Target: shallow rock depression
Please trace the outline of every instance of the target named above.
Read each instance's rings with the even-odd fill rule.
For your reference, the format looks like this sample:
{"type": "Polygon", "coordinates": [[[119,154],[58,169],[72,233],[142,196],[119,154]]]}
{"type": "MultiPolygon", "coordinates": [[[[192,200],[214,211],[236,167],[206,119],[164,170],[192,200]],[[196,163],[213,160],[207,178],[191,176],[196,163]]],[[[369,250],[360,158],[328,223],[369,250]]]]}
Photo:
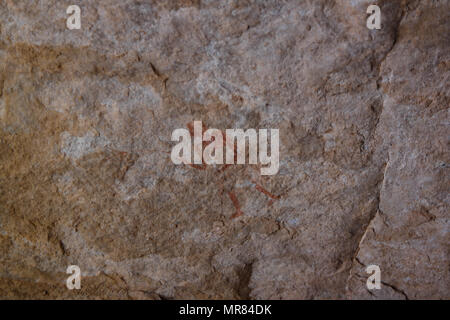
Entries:
{"type": "Polygon", "coordinates": [[[449,210],[450,1],[283,0],[171,0],[107,0],[96,1],[58,0],[1,0],[0,5],[0,299],[10,299],[450,299],[449,210]],[[207,128],[279,128],[279,171],[274,175],[260,175],[260,165],[176,165],[171,161],[172,131],[190,127],[192,121],[201,121],[207,128]],[[373,3],[381,7],[381,29],[368,30],[366,8],[373,3]],[[81,290],[66,288],[67,266],[78,265],[81,271],[81,290]],[[77,4],[81,9],[81,29],[67,28],[68,6],[77,4]],[[380,266],[381,289],[368,290],[368,265],[380,266]]]}

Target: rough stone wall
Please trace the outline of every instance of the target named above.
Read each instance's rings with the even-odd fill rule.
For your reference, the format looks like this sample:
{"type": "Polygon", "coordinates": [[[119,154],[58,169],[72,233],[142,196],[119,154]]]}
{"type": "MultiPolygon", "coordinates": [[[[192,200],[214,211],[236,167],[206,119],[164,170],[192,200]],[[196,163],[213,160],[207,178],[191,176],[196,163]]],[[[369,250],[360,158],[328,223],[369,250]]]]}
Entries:
{"type": "Polygon", "coordinates": [[[98,1],[54,0],[0,0],[0,298],[104,298],[169,299],[190,298],[239,299],[424,299],[449,299],[449,150],[450,0],[405,1],[398,0],[374,1],[382,10],[382,30],[369,30],[366,26],[368,0],[265,0],[175,0],[171,1],[105,0],[98,1]],[[223,170],[209,165],[205,170],[171,163],[171,132],[199,119],[209,128],[280,128],[280,171],[274,176],[262,176],[254,165],[233,166],[223,170]],[[65,287],[67,265],[78,264],[82,271],[82,289],[70,291],[65,287]],[[66,29],[66,7],[77,3],[82,9],[82,30],[66,29]],[[380,265],[382,290],[368,291],[365,265],[380,265]],[[232,219],[238,205],[243,214],[232,219]]]}

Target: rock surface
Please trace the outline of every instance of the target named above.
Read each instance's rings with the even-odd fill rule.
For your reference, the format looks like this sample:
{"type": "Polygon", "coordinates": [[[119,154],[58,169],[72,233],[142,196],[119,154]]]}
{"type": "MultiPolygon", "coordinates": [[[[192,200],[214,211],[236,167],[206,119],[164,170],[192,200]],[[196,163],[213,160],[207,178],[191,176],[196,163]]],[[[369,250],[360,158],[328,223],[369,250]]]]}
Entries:
{"type": "Polygon", "coordinates": [[[371,1],[361,0],[307,1],[197,0],[149,1],[127,0],[92,1],[40,0],[4,0],[0,2],[0,298],[77,299],[89,298],[136,299],[348,299],[450,299],[449,209],[450,1],[377,1],[383,15],[380,31],[366,28],[366,10],[371,1]],[[224,170],[211,166],[203,170],[170,162],[171,132],[197,119],[212,128],[280,128],[280,170],[275,176],[261,176],[253,165],[232,166],[224,170]],[[82,9],[82,30],[66,29],[66,7],[77,3],[82,9]],[[70,291],[65,286],[67,266],[74,264],[82,269],[82,289],[70,291]],[[382,290],[367,290],[365,266],[380,265],[382,290]],[[232,219],[238,205],[243,215],[232,219]]]}

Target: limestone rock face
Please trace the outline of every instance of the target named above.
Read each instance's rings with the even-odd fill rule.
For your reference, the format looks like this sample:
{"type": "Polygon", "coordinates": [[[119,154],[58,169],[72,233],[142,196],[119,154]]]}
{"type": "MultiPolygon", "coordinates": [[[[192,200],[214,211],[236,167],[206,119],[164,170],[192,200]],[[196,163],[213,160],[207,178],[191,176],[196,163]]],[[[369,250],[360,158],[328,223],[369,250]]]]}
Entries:
{"type": "Polygon", "coordinates": [[[450,299],[449,210],[450,1],[374,1],[381,7],[381,30],[369,30],[366,26],[368,0],[329,0],[307,1],[197,0],[149,1],[128,0],[74,1],[61,0],[5,0],[0,2],[0,298],[125,299],[450,299]],[[257,165],[207,166],[174,165],[171,160],[171,133],[197,119],[210,128],[276,128],[280,130],[280,170],[275,176],[261,176],[257,165]],[[78,265],[82,271],[81,290],[66,289],[67,266],[78,265]],[[68,5],[81,6],[81,30],[69,30],[66,26],[68,5]],[[366,266],[379,265],[381,272],[381,290],[368,290],[366,266]],[[242,215],[232,218],[239,209],[242,215]]]}

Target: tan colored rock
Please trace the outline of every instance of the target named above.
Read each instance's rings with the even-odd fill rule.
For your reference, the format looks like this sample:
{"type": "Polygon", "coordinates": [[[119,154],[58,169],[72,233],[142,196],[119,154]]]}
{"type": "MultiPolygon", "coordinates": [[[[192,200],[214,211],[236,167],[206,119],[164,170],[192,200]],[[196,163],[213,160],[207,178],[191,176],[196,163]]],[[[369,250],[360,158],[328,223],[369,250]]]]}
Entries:
{"type": "Polygon", "coordinates": [[[406,299],[450,299],[448,214],[450,29],[449,1],[378,1],[382,11],[382,30],[366,29],[368,1],[160,1],[111,0],[82,3],[82,30],[66,29],[66,9],[72,1],[4,1],[0,2],[0,298],[11,299],[191,299],[406,299]],[[170,159],[172,130],[186,127],[192,120],[201,120],[209,128],[280,128],[280,170],[275,176],[260,176],[258,167],[246,165],[200,170],[191,166],[175,166],[170,159]],[[70,291],[65,287],[67,265],[79,265],[82,271],[82,289],[70,291]],[[383,289],[367,291],[365,266],[379,264],[383,289]],[[233,219],[237,203],[244,214],[233,219]]]}

